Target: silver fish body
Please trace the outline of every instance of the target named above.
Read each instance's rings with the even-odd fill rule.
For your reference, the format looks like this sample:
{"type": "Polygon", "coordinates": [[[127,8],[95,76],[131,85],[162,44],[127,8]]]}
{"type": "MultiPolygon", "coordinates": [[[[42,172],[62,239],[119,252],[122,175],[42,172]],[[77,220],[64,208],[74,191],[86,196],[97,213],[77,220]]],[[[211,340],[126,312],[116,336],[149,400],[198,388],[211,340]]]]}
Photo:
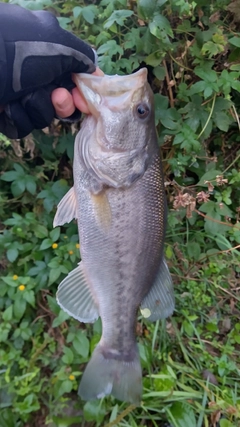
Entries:
{"type": "Polygon", "coordinates": [[[102,336],[83,375],[79,390],[80,396],[86,400],[102,397],[111,393],[118,399],[135,403],[140,403],[142,389],[141,380],[141,370],[135,335],[137,310],[140,305],[144,316],[152,321],[172,315],[174,307],[172,283],[163,254],[166,214],[165,192],[154,120],[153,96],[146,79],[147,71],[143,69],[130,76],[108,76],[98,78],[91,76],[79,75],[79,88],[87,101],[92,114],[86,118],[75,142],[74,163],[74,187],[59,204],[54,225],[60,225],[76,217],[78,222],[82,261],[76,269],[68,275],[59,286],[57,297],[58,302],[63,309],[80,321],[93,322],[99,315],[102,320],[102,336]]]}

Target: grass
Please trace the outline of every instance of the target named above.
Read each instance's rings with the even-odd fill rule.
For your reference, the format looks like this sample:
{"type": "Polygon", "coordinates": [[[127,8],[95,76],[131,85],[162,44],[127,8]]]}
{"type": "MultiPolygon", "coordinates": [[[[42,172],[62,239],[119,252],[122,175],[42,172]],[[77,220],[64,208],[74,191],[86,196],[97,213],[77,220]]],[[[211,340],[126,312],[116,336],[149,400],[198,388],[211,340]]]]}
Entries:
{"type": "Polygon", "coordinates": [[[155,427],[164,426],[185,427],[236,427],[240,425],[240,397],[239,393],[240,377],[240,360],[239,356],[240,344],[239,332],[240,328],[239,317],[239,281],[235,276],[235,270],[238,254],[230,253],[210,257],[204,264],[188,263],[187,269],[173,251],[173,256],[168,263],[174,265],[174,278],[176,294],[176,312],[172,318],[152,324],[145,322],[139,317],[137,331],[144,376],[144,390],[141,408],[122,404],[117,405],[113,398],[109,397],[100,402],[92,402],[89,415],[89,423],[82,420],[81,426],[93,425],[106,427],[117,426],[127,427],[140,426],[155,427]]]}

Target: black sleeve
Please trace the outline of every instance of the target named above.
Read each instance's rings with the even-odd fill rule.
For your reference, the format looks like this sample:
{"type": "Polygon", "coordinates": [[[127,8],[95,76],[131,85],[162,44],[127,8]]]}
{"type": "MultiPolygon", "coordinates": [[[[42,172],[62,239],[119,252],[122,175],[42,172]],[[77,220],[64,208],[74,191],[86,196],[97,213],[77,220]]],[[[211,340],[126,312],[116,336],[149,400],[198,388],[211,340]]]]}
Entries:
{"type": "Polygon", "coordinates": [[[50,124],[54,116],[54,111],[51,101],[51,92],[57,87],[64,87],[70,90],[74,87],[71,77],[72,73],[86,72],[91,73],[96,69],[94,52],[90,46],[69,32],[62,29],[54,15],[45,11],[29,11],[16,5],[0,3],[0,104],[6,108],[0,116],[0,131],[12,138],[22,137],[31,132],[34,128],[42,128],[50,124]]]}

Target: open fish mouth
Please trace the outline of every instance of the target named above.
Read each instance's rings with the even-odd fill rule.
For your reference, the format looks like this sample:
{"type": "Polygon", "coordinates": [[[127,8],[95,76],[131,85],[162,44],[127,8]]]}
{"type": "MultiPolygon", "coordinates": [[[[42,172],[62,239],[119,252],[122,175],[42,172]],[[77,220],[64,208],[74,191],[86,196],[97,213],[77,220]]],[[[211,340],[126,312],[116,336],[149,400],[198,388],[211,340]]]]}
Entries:
{"type": "Polygon", "coordinates": [[[81,94],[88,106],[90,111],[93,115],[99,115],[100,106],[104,105],[111,110],[116,110],[124,107],[129,104],[130,100],[134,98],[134,94],[139,92],[147,82],[147,75],[148,73],[146,68],[143,68],[138,71],[129,75],[118,75],[108,76],[110,75],[98,76],[84,73],[74,74],[73,79],[81,94]]]}

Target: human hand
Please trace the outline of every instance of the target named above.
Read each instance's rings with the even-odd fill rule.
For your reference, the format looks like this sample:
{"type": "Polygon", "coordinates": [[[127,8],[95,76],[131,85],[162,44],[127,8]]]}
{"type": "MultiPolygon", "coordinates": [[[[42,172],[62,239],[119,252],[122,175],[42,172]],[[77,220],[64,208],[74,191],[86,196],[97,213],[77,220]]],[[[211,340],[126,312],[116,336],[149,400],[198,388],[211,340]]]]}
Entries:
{"type": "MultiPolygon", "coordinates": [[[[63,88],[57,88],[52,92],[51,99],[57,115],[61,118],[65,118],[71,116],[74,112],[76,108],[82,112],[86,114],[90,114],[87,104],[80,94],[76,86],[71,93],[63,88]]],[[[101,76],[105,74],[97,67],[95,72],[91,73],[94,75],[101,76]]]]}
{"type": "Polygon", "coordinates": [[[49,125],[56,114],[62,117],[69,117],[73,111],[74,119],[79,118],[81,114],[76,112],[74,105],[78,108],[79,97],[74,89],[75,86],[71,78],[72,73],[91,73],[95,71],[95,55],[91,47],[70,33],[60,28],[57,20],[51,13],[43,11],[32,12],[15,5],[2,3],[0,17],[0,56],[1,64],[0,71],[0,105],[4,106],[0,116],[0,131],[10,138],[22,138],[35,129],[43,128],[49,125]],[[56,88],[59,88],[62,99],[59,105],[59,93],[57,97],[58,105],[55,112],[55,96],[53,93],[53,104],[51,96],[56,88]],[[67,110],[63,105],[63,101],[67,104],[67,110]],[[68,91],[73,90],[72,96],[68,91]],[[2,53],[1,46],[4,48],[2,53]]]}

